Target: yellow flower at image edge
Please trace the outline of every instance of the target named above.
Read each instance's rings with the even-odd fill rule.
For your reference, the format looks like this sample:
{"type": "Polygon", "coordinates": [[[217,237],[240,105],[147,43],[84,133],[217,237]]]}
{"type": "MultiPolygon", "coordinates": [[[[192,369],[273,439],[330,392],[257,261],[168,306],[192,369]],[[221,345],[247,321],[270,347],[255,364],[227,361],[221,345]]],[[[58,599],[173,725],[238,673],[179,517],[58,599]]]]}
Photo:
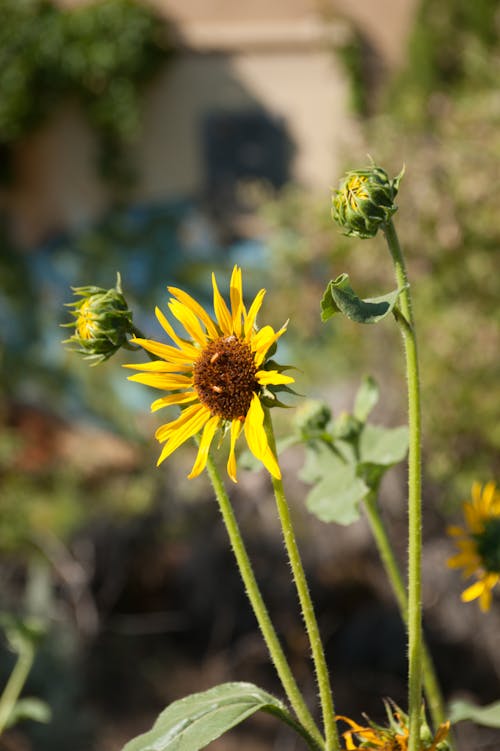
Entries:
{"type": "MultiPolygon", "coordinates": [[[[342,733],[345,744],[345,751],[356,751],[360,749],[376,749],[380,751],[408,751],[409,738],[408,717],[394,704],[385,702],[388,721],[388,726],[382,726],[368,719],[368,724],[363,726],[343,715],[336,718],[348,724],[350,729],[342,733]]],[[[440,725],[434,737],[424,718],[421,726],[419,751],[447,751],[449,747],[446,740],[451,723],[447,722],[440,725]]]]}
{"type": "Polygon", "coordinates": [[[158,461],[158,465],[190,438],[202,431],[197,456],[189,477],[197,477],[205,468],[211,444],[218,429],[230,431],[230,443],[227,471],[232,481],[237,482],[235,450],[236,441],[243,430],[250,451],[276,479],[280,477],[280,469],[268,442],[264,426],[264,409],[261,401],[270,388],[292,383],[295,379],[282,373],[276,363],[266,370],[266,362],[269,351],[286,329],[286,325],[276,332],[269,324],[258,330],[255,323],[265,294],[264,288],[259,291],[247,310],[243,301],[241,268],[234,266],[230,283],[230,308],[225,302],[218,289],[216,278],[212,275],[215,321],[189,294],[175,287],[167,287],[172,296],[168,304],[171,314],[183,325],[189,339],[179,337],[160,309],[155,309],[158,321],[176,346],[136,337],[131,341],[160,359],[145,364],[124,366],[142,371],[129,379],[172,393],[153,401],[152,412],[171,405],[179,405],[182,409],[179,417],[161,426],[156,433],[156,438],[164,445],[158,461]]]}
{"type": "Polygon", "coordinates": [[[454,538],[459,552],[448,560],[448,567],[453,568],[463,568],[464,577],[475,575],[477,581],[462,592],[462,600],[468,602],[478,599],[482,612],[488,611],[491,605],[493,589],[500,580],[500,495],[494,483],[490,482],[483,486],[475,482],[472,488],[472,500],[463,504],[465,527],[454,526],[448,527],[448,534],[454,538]]]}

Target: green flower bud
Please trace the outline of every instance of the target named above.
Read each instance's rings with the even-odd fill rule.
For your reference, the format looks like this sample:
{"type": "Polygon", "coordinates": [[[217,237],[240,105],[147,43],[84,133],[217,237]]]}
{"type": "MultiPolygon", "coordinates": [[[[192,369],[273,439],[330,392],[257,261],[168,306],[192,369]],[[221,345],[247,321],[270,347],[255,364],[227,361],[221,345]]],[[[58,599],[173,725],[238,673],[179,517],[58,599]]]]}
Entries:
{"type": "Polygon", "coordinates": [[[379,228],[387,224],[398,208],[394,203],[404,171],[391,180],[383,169],[374,164],[365,169],[348,171],[340,182],[338,190],[334,192],[332,199],[332,217],[339,225],[345,229],[345,234],[365,239],[375,236],[379,228]]]}
{"type": "Polygon", "coordinates": [[[132,314],[122,293],[120,276],[118,273],[116,286],[108,290],[94,286],[89,286],[72,288],[74,293],[81,298],[66,305],[73,308],[71,314],[76,320],[62,326],[75,328],[73,335],[62,343],[76,345],[72,349],[84,355],[85,359],[94,360],[92,364],[96,365],[106,360],[123,346],[128,346],[127,336],[133,334],[132,314]]]}
{"type": "Polygon", "coordinates": [[[331,419],[331,410],[324,402],[317,400],[307,400],[300,405],[296,411],[294,420],[295,428],[301,436],[303,440],[308,440],[324,432],[331,419]]]}

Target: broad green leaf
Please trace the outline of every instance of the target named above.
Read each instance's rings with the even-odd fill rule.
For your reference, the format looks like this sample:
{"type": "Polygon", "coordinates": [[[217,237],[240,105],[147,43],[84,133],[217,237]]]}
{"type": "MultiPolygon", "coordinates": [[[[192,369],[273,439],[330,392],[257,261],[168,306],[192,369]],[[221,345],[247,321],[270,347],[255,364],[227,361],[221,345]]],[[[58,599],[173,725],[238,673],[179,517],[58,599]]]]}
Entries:
{"type": "Polygon", "coordinates": [[[250,683],[225,683],[203,692],[194,694],[172,703],[159,716],[151,729],[127,743],[122,751],[198,751],[259,710],[266,711],[276,715],[289,724],[295,725],[283,704],[271,695],[250,683]]]}
{"type": "Polygon", "coordinates": [[[365,422],[372,410],[378,402],[379,394],[379,390],[376,382],[371,376],[367,376],[363,380],[357,393],[355,399],[354,410],[353,414],[360,422],[365,422]]]}
{"type": "Polygon", "coordinates": [[[450,720],[453,724],[465,720],[469,720],[481,725],[489,727],[500,728],[500,701],[481,707],[463,700],[457,700],[452,703],[450,709],[450,720]]]}
{"type": "Polygon", "coordinates": [[[408,450],[408,430],[406,426],[402,426],[395,428],[386,428],[376,425],[366,424],[360,436],[359,448],[360,462],[364,464],[383,465],[381,466],[388,467],[401,461],[405,458],[408,450]]]}
{"type": "Polygon", "coordinates": [[[308,450],[306,462],[300,473],[301,480],[315,482],[306,499],[306,505],[310,512],[322,521],[329,523],[333,522],[344,525],[348,525],[359,518],[360,514],[359,507],[360,501],[368,494],[369,489],[362,479],[357,476],[355,464],[345,462],[326,446],[321,446],[316,451],[308,450]]]}
{"type": "Polygon", "coordinates": [[[357,296],[350,285],[348,274],[342,274],[334,280],[330,281],[321,302],[321,317],[324,322],[335,314],[341,312],[352,321],[367,324],[376,323],[386,317],[393,309],[402,290],[394,290],[382,296],[363,300],[357,296]]]}
{"type": "Polygon", "coordinates": [[[27,697],[17,701],[12,711],[9,716],[7,727],[11,727],[23,720],[30,720],[42,723],[48,723],[51,719],[51,709],[45,702],[36,698],[27,697]]]}

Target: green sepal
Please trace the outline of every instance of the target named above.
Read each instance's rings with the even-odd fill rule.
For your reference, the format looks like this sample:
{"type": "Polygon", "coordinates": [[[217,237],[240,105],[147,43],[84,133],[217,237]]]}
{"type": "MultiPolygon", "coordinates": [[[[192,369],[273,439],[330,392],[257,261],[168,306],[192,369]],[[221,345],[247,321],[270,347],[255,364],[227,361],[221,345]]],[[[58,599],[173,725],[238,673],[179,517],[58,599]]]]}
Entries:
{"type": "Polygon", "coordinates": [[[451,703],[450,710],[450,720],[452,724],[466,720],[472,721],[479,725],[495,728],[500,728],[500,701],[495,702],[485,706],[479,706],[464,700],[457,700],[451,703]]]}
{"type": "Polygon", "coordinates": [[[190,695],[169,705],[159,716],[151,729],[127,743],[121,751],[198,751],[258,711],[264,711],[277,717],[301,734],[306,736],[306,731],[293,719],[283,704],[274,697],[253,684],[240,682],[219,685],[206,691],[190,695]]]}
{"type": "Polygon", "coordinates": [[[322,321],[326,321],[337,313],[343,313],[346,317],[355,322],[367,324],[377,323],[392,312],[403,289],[394,290],[384,295],[372,298],[362,299],[357,296],[351,287],[348,274],[344,273],[330,281],[321,300],[321,315],[322,321]]]}

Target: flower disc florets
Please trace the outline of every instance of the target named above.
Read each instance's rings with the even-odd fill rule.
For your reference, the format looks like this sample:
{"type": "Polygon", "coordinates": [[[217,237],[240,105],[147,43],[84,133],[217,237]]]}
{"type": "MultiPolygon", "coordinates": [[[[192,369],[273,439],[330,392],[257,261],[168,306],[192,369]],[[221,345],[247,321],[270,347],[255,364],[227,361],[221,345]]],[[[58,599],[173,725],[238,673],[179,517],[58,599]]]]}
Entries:
{"type": "Polygon", "coordinates": [[[475,576],[477,581],[462,592],[462,600],[466,602],[478,599],[481,610],[488,611],[492,600],[492,591],[500,580],[500,495],[494,483],[490,482],[483,487],[478,483],[474,483],[472,490],[472,500],[463,504],[465,527],[453,526],[448,528],[448,533],[455,538],[459,552],[447,561],[450,568],[463,568],[463,577],[475,576]]]}
{"type": "Polygon", "coordinates": [[[153,411],[171,405],[181,405],[181,416],[159,427],[156,436],[163,445],[158,465],[187,440],[201,432],[197,457],[189,477],[198,476],[206,465],[211,444],[217,430],[230,431],[230,443],[227,470],[232,480],[236,481],[235,445],[242,429],[250,450],[274,477],[280,477],[280,470],[275,456],[269,445],[264,424],[264,404],[277,403],[275,392],[295,380],[283,373],[284,368],[269,359],[286,326],[275,332],[270,326],[257,329],[256,318],[266,290],[260,290],[247,310],[243,301],[241,269],[234,266],[230,284],[230,308],[219,293],[216,278],[212,276],[215,321],[191,295],[174,287],[168,288],[172,296],[168,308],[186,330],[188,338],[180,338],[164,315],[157,309],[157,318],[174,345],[136,338],[132,341],[160,359],[147,364],[126,366],[143,371],[130,379],[170,392],[153,403],[153,411]]]}
{"type": "Polygon", "coordinates": [[[365,169],[348,171],[340,182],[339,189],[335,191],[332,197],[332,217],[345,231],[346,235],[359,237],[365,239],[375,236],[379,228],[387,224],[397,209],[395,201],[403,171],[393,179],[389,178],[386,172],[381,168],[373,165],[365,169]]]}
{"type": "Polygon", "coordinates": [[[63,343],[76,345],[76,350],[96,364],[110,358],[120,347],[128,345],[128,336],[133,334],[132,314],[122,293],[119,274],[115,288],[108,290],[94,286],[77,287],[72,289],[81,299],[67,305],[73,308],[71,314],[76,320],[62,326],[74,328],[74,334],[63,343]]]}

